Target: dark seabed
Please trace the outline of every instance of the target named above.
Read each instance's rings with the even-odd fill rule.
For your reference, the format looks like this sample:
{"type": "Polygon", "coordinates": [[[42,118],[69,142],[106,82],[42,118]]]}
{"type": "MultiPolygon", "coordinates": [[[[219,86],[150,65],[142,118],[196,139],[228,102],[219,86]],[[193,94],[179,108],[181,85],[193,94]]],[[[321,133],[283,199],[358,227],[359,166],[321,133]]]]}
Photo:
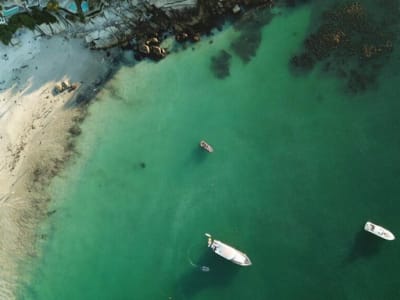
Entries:
{"type": "Polygon", "coordinates": [[[121,70],[92,106],[77,145],[79,156],[51,186],[54,199],[51,209],[57,209],[39,231],[49,237],[40,243],[41,256],[31,262],[29,283],[21,288],[21,299],[256,299],[400,299],[400,247],[398,241],[383,241],[362,230],[367,220],[383,225],[400,236],[399,200],[400,182],[399,54],[395,21],[388,12],[398,13],[398,2],[378,0],[380,9],[372,10],[368,0],[358,21],[373,20],[376,28],[387,21],[387,33],[375,36],[339,27],[350,26],[347,14],[360,14],[357,6],[341,6],[333,13],[341,22],[324,28],[322,41],[315,34],[309,47],[303,47],[303,41],[319,29],[322,12],[330,8],[325,4],[305,4],[289,9],[279,9],[254,16],[250,23],[228,28],[194,46],[196,51],[181,51],[156,64],[145,62],[121,70]],[[205,231],[247,253],[254,264],[248,268],[241,268],[217,257],[207,247],[205,231]],[[201,151],[197,143],[204,138],[216,149],[212,154],[201,151]],[[202,272],[200,266],[208,266],[210,272],[202,272]],[[364,42],[369,48],[356,48],[364,42]],[[384,5],[396,7],[384,11],[384,5]],[[243,40],[252,45],[239,44],[243,40]],[[298,55],[297,65],[292,59],[298,55]]]}

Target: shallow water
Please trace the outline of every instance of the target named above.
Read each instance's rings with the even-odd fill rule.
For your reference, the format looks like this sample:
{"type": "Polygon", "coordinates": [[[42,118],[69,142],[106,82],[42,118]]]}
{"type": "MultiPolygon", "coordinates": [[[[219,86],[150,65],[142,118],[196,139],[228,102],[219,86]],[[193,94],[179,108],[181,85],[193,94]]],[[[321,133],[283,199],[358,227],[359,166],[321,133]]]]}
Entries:
{"type": "MultiPolygon", "coordinates": [[[[391,68],[385,68],[378,88],[355,96],[344,91],[343,82],[317,71],[304,76],[293,76],[288,67],[289,59],[299,48],[307,32],[312,12],[308,5],[276,16],[262,31],[262,42],[256,56],[246,64],[231,51],[230,44],[239,33],[229,28],[204,41],[190,49],[172,55],[157,64],[143,62],[132,68],[123,68],[91,107],[89,116],[82,127],[83,133],[78,142],[79,156],[51,186],[54,199],[52,206],[56,211],[41,230],[49,236],[41,243],[42,255],[31,264],[32,281],[21,290],[21,299],[354,299],[397,299],[400,295],[397,270],[400,266],[398,243],[379,240],[361,230],[366,220],[370,220],[399,232],[400,222],[397,216],[400,172],[399,104],[395,84],[400,79],[391,68]],[[240,268],[213,255],[206,247],[205,231],[247,253],[254,264],[248,268],[240,268]],[[230,75],[223,80],[215,78],[210,68],[212,59],[222,48],[232,54],[230,75]],[[211,155],[198,148],[200,139],[206,139],[216,150],[211,155]],[[202,273],[200,266],[207,266],[211,271],[202,273]]],[[[398,63],[394,54],[392,66],[398,63]]]]}

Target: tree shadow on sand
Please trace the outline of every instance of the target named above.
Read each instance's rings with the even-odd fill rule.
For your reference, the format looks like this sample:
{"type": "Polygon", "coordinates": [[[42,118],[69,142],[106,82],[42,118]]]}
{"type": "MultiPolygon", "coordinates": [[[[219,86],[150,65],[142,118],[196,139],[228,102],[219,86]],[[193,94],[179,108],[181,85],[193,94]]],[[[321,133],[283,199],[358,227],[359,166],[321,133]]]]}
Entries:
{"type": "Polygon", "coordinates": [[[361,229],[355,236],[353,245],[350,252],[348,256],[345,260],[345,263],[351,263],[361,258],[369,258],[376,255],[380,252],[383,245],[385,241],[378,237],[361,229]]]}
{"type": "Polygon", "coordinates": [[[185,299],[190,299],[202,290],[212,288],[216,288],[228,285],[239,271],[241,267],[234,264],[218,256],[210,251],[205,251],[196,263],[196,265],[192,265],[191,269],[189,270],[180,277],[176,285],[176,295],[185,299]],[[202,271],[202,267],[208,267],[210,271],[202,271]]]}

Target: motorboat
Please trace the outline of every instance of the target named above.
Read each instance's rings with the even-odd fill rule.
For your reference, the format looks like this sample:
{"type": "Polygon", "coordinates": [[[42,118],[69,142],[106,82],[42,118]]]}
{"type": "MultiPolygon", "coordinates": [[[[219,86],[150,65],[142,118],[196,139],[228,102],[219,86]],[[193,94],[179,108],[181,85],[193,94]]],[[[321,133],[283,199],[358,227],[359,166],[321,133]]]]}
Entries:
{"type": "Polygon", "coordinates": [[[389,231],[381,226],[375,224],[369,221],[367,221],[364,227],[365,231],[367,231],[384,239],[389,240],[394,240],[395,238],[394,234],[389,231]]]}
{"type": "Polygon", "coordinates": [[[214,151],[213,147],[206,142],[207,141],[201,140],[200,143],[200,147],[211,153],[212,152],[214,151]]]}
{"type": "Polygon", "coordinates": [[[246,254],[218,240],[214,240],[210,234],[206,233],[205,234],[208,238],[208,247],[212,249],[212,251],[216,253],[218,255],[238,265],[243,266],[248,266],[252,265],[252,263],[249,258],[246,254]]]}

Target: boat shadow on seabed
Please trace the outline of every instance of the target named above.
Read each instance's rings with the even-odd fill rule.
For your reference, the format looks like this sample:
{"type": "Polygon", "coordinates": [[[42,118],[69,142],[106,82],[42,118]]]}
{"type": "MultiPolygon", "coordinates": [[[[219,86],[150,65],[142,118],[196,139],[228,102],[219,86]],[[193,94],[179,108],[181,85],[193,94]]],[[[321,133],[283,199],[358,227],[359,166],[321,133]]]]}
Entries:
{"type": "Polygon", "coordinates": [[[201,163],[211,154],[209,153],[200,147],[198,146],[196,146],[193,150],[191,160],[192,160],[198,163],[201,163]]]}
{"type": "Polygon", "coordinates": [[[199,267],[193,267],[182,275],[178,280],[176,288],[178,293],[185,299],[194,297],[199,291],[212,287],[218,287],[228,285],[239,271],[241,267],[234,264],[219,257],[210,251],[206,251],[196,262],[199,267]],[[209,267],[208,271],[201,270],[203,266],[209,267]]]}
{"type": "Polygon", "coordinates": [[[384,240],[369,233],[362,229],[355,235],[355,236],[353,245],[350,252],[348,256],[345,260],[345,263],[351,263],[355,261],[360,258],[366,258],[371,257],[376,255],[380,252],[382,247],[385,242],[384,240]]]}

